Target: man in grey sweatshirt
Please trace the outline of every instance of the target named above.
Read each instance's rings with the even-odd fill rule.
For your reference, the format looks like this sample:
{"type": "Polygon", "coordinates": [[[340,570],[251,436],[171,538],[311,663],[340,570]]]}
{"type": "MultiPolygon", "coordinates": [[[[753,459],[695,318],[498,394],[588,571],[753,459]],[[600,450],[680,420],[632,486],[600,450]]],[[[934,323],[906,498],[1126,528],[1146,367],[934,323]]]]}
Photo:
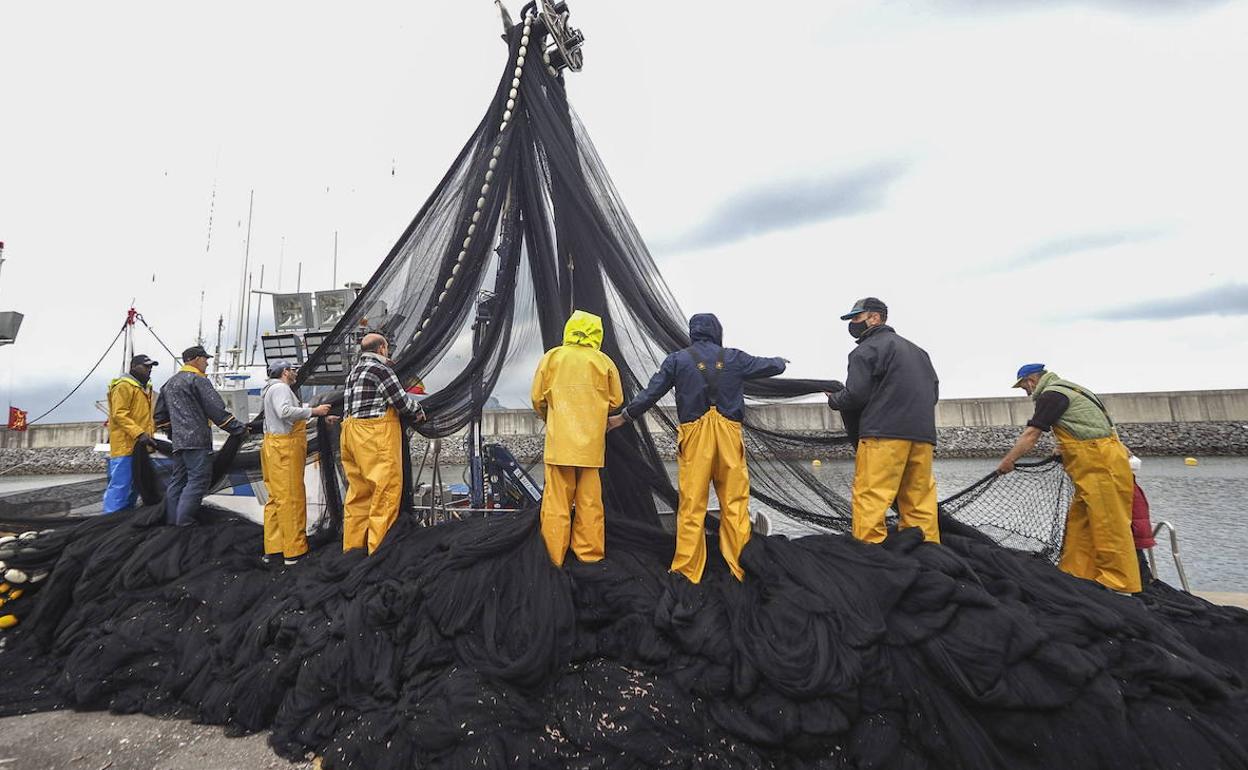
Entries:
{"type": "Polygon", "coordinates": [[[306,497],[304,478],[307,450],[306,421],[312,417],[325,417],[331,408],[328,404],[311,407],[303,406],[292,389],[297,377],[294,364],[278,360],[269,366],[269,379],[262,390],[264,434],[261,450],[262,475],[268,494],[263,516],[264,562],[271,563],[281,556],[286,566],[292,565],[309,550],[306,535],[306,497]]]}

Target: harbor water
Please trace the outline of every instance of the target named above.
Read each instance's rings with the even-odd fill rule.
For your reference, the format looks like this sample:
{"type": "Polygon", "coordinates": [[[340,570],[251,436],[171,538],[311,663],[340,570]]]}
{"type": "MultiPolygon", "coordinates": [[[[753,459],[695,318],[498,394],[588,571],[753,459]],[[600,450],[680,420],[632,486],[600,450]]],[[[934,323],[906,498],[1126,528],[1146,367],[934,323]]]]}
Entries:
{"type": "MultiPolygon", "coordinates": [[[[1185,465],[1183,457],[1145,457],[1137,478],[1150,503],[1153,524],[1168,520],[1176,528],[1185,571],[1193,589],[1248,593],[1248,457],[1200,457],[1196,466],[1185,465]]],[[[938,459],[934,464],[939,498],[944,498],[966,487],[995,470],[998,459],[938,459]]],[[[849,497],[854,463],[849,460],[826,461],[813,471],[849,497]]],[[[1178,587],[1178,576],[1172,559],[1168,536],[1160,535],[1154,552],[1160,578],[1178,587]]],[[[813,532],[809,525],[784,518],[782,514],[772,513],[773,532],[798,536],[813,532]]]]}

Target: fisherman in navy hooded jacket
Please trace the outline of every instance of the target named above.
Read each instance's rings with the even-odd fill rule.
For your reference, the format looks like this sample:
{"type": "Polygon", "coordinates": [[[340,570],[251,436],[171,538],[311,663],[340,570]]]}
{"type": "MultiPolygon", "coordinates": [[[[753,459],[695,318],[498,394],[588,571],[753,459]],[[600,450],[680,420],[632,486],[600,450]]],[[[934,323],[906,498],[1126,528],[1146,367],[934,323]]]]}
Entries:
{"type": "Polygon", "coordinates": [[[678,419],[679,477],[680,496],[676,550],[670,570],[683,574],[693,583],[700,582],[706,563],[706,541],[704,523],[707,508],[709,483],[714,483],[721,510],[719,533],[721,551],[734,576],[741,580],[744,574],[738,558],[752,531],[748,514],[749,484],[742,434],[745,381],[779,375],[786,370],[786,358],[758,358],[736,349],[722,347],[722,327],[715,315],[704,313],[692,316],[689,322],[690,347],[668,355],[645,389],[624,410],[608,419],[608,431],[640,417],[675,386],[678,419]]]}

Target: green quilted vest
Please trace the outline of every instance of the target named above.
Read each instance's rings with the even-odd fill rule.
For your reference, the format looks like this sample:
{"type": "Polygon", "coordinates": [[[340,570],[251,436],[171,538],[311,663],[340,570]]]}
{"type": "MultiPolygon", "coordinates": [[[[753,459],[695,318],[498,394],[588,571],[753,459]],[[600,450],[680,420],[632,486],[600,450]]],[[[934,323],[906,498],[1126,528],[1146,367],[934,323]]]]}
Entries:
{"type": "Polygon", "coordinates": [[[1104,438],[1117,434],[1111,419],[1096,395],[1076,384],[1061,379],[1054,372],[1046,372],[1040,379],[1032,396],[1033,400],[1049,389],[1056,389],[1068,397],[1070,402],[1066,411],[1055,425],[1078,440],[1088,440],[1104,438]]]}

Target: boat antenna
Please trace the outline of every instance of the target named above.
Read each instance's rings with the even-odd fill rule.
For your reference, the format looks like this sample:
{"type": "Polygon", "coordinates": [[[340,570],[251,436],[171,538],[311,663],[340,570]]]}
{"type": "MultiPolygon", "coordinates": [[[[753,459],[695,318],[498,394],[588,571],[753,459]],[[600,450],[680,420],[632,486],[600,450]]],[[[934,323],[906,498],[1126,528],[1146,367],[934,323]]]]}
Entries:
{"type": "Polygon", "coordinates": [[[208,256],[210,254],[213,223],[215,208],[215,200],[217,181],[214,176],[213,186],[210,197],[210,203],[207,226],[207,234],[205,255],[208,256]]]}

